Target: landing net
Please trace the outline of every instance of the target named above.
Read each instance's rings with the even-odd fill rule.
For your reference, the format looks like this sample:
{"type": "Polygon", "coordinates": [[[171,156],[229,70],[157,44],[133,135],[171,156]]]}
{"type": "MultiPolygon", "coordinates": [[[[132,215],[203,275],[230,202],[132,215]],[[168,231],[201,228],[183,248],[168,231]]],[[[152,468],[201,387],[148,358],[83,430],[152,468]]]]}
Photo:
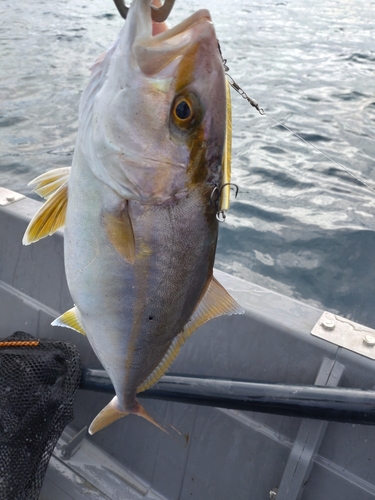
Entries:
{"type": "Polygon", "coordinates": [[[52,452],[64,428],[73,418],[74,396],[80,381],[81,369],[78,351],[73,345],[66,342],[36,339],[27,333],[17,332],[10,337],[0,340],[0,500],[37,500],[52,452]]]}

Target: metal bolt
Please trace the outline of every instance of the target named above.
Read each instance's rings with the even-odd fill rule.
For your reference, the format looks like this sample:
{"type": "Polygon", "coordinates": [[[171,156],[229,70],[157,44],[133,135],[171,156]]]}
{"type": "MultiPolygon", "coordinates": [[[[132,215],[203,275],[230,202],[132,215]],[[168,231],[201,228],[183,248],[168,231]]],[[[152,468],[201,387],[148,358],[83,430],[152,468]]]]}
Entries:
{"type": "Polygon", "coordinates": [[[326,317],[322,322],[321,325],[324,329],[329,330],[333,330],[335,327],[335,321],[326,317]]]}
{"type": "Polygon", "coordinates": [[[278,488],[274,488],[269,492],[269,496],[270,500],[275,500],[277,497],[278,488]]]}
{"type": "Polygon", "coordinates": [[[14,201],[15,199],[15,197],[11,195],[7,196],[6,195],[6,200],[10,202],[14,201]]]}
{"type": "Polygon", "coordinates": [[[363,339],[363,343],[368,346],[370,347],[374,347],[375,345],[375,337],[371,335],[365,335],[363,339]]]}

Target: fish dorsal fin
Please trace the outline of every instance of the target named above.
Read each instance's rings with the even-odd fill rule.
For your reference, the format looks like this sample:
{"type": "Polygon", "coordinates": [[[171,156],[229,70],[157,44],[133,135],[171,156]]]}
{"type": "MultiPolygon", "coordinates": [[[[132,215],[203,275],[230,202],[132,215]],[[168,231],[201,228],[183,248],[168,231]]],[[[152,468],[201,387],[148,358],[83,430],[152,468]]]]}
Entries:
{"type": "Polygon", "coordinates": [[[52,326],[56,326],[67,327],[75,330],[84,335],[86,335],[84,330],[78,318],[77,313],[77,309],[75,305],[73,308],[67,311],[52,322],[52,326]]]}
{"type": "Polygon", "coordinates": [[[138,388],[137,392],[141,392],[148,389],[153,385],[163,376],[179,353],[180,349],[188,338],[201,326],[209,320],[222,315],[244,314],[244,310],[239,305],[229,294],[221,284],[213,277],[212,278],[202,298],[196,308],[191,318],[184,328],[182,332],[175,337],[163,359],[156,368],[138,388]]]}
{"type": "Polygon", "coordinates": [[[47,199],[52,195],[64,184],[69,180],[70,172],[72,167],[65,167],[48,171],[34,179],[27,186],[35,186],[32,190],[44,198],[47,199]]]}
{"type": "Polygon", "coordinates": [[[107,235],[110,241],[120,255],[130,264],[134,264],[135,258],[135,239],[133,229],[128,210],[128,201],[122,204],[121,209],[116,213],[111,213],[107,212],[104,216],[104,222],[107,235]]]}
{"type": "Polygon", "coordinates": [[[38,211],[30,222],[27,228],[22,241],[24,245],[28,245],[54,233],[60,228],[64,226],[65,221],[68,197],[68,178],[56,189],[55,185],[53,188],[44,186],[36,189],[45,193],[50,192],[54,193],[48,196],[47,200],[44,204],[38,211]]]}

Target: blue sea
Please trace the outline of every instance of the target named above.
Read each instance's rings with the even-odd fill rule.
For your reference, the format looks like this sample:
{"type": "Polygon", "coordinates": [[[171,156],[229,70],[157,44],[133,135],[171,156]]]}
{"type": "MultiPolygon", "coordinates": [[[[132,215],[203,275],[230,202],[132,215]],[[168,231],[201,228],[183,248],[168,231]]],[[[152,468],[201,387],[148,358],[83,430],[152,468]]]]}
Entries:
{"type": "MultiPolygon", "coordinates": [[[[277,292],[334,312],[375,328],[375,193],[333,162],[338,162],[375,189],[375,0],[267,0],[263,1],[239,0],[209,2],[201,0],[177,0],[169,22],[175,24],[199,8],[209,8],[223,52],[233,78],[252,98],[256,99],[269,117],[261,115],[237,94],[233,93],[233,152],[232,179],[239,187],[239,196],[232,203],[226,222],[221,224],[216,263],[216,267],[277,292]],[[281,122],[311,144],[307,145],[270,118],[281,122]]],[[[97,56],[113,42],[123,22],[111,0],[49,0],[0,0],[0,184],[35,198],[26,185],[32,178],[48,169],[71,165],[75,142],[79,97],[89,78],[89,68],[97,56]]]]}

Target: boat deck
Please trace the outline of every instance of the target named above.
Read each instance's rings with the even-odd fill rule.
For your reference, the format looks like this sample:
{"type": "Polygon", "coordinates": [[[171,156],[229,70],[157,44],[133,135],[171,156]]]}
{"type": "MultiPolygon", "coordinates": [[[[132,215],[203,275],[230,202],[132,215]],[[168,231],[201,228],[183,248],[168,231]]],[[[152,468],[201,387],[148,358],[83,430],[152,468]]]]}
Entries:
{"type": "MultiPolygon", "coordinates": [[[[177,500],[239,499],[316,500],[375,500],[375,429],[371,426],[316,421],[300,418],[195,406],[179,403],[145,400],[146,410],[169,431],[168,436],[135,415],[122,419],[92,437],[84,433],[74,441],[75,435],[87,426],[112,396],[79,390],[77,397],[74,420],[62,436],[51,460],[40,499],[134,499],[147,498],[177,500]],[[71,457],[62,456],[67,448],[71,457]]],[[[246,315],[220,318],[211,321],[198,330],[182,349],[171,370],[176,373],[289,384],[326,385],[371,389],[375,387],[375,361],[369,358],[311,335],[312,329],[322,314],[320,310],[220,272],[216,272],[216,277],[246,310],[246,315]]],[[[40,206],[39,202],[27,198],[0,207],[0,337],[6,337],[18,329],[37,336],[70,341],[79,348],[83,366],[101,368],[85,337],[71,330],[52,327],[50,321],[72,306],[64,275],[63,254],[63,235],[61,231],[29,247],[22,247],[21,240],[28,222],[40,206]]]]}

